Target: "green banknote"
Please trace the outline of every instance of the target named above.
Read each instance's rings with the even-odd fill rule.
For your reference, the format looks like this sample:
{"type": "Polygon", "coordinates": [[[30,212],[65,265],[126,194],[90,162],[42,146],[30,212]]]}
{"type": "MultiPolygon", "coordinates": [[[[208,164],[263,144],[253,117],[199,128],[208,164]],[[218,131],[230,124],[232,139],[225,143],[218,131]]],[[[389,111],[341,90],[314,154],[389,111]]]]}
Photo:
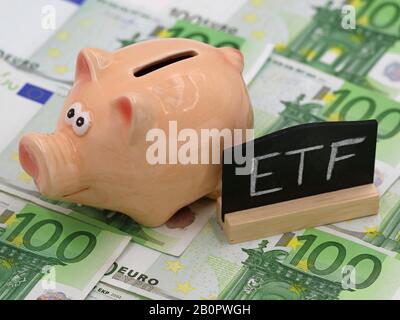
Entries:
{"type": "Polygon", "coordinates": [[[176,258],[150,250],[139,245],[131,244],[117,260],[101,281],[150,298],[171,299],[300,299],[308,300],[317,299],[328,300],[341,299],[398,299],[400,280],[397,275],[400,270],[400,261],[395,258],[395,253],[371,245],[362,241],[323,227],[313,228],[235,245],[228,244],[214,217],[180,257],[176,258]]]}
{"type": "Polygon", "coordinates": [[[400,253],[400,180],[397,180],[385,194],[381,200],[381,206],[380,210],[381,214],[381,221],[377,230],[373,230],[364,236],[363,240],[377,246],[385,248],[400,253]]]}
{"type": "Polygon", "coordinates": [[[375,181],[382,195],[399,175],[400,153],[397,147],[400,143],[400,103],[366,89],[303,64],[288,59],[279,55],[274,54],[261,70],[250,86],[249,93],[254,107],[255,117],[255,133],[257,137],[283,128],[309,122],[376,119],[379,123],[377,148],[375,181]]]}
{"type": "Polygon", "coordinates": [[[71,299],[82,299],[86,297],[112,263],[118,257],[129,242],[129,237],[103,230],[95,226],[56,212],[38,206],[0,192],[0,300],[17,299],[58,300],[71,299]]]}
{"type": "Polygon", "coordinates": [[[313,17],[303,29],[289,43],[277,48],[288,57],[310,65],[363,87],[381,92],[397,100],[400,99],[399,91],[400,83],[400,0],[347,0],[334,5],[333,1],[329,1],[323,6],[316,7],[313,17]],[[343,15],[343,5],[349,5],[353,8],[356,25],[352,28],[345,25],[343,15]]]}
{"type": "MultiPolygon", "coordinates": [[[[193,219],[188,226],[187,223],[172,225],[168,222],[160,227],[154,228],[145,227],[137,223],[126,215],[108,210],[103,210],[91,207],[56,201],[46,199],[45,205],[51,207],[55,204],[55,208],[63,210],[67,209],[67,214],[71,215],[79,219],[95,225],[101,228],[124,234],[131,236],[132,241],[153,249],[172,255],[177,256],[181,255],[194,238],[208,221],[211,216],[216,214],[214,202],[208,199],[201,199],[185,207],[183,214],[190,213],[193,219]]],[[[39,199],[38,203],[41,203],[39,199]]]]}
{"type": "Polygon", "coordinates": [[[217,47],[227,46],[241,49],[246,60],[244,75],[246,81],[250,82],[264,63],[273,49],[272,45],[266,42],[255,41],[210,28],[193,24],[183,20],[177,20],[164,15],[150,15],[126,3],[126,5],[116,1],[106,0],[86,0],[82,6],[58,29],[56,33],[29,58],[38,65],[35,72],[42,76],[72,85],[74,76],[76,58],[80,49],[87,47],[96,47],[111,51],[145,39],[157,38],[178,37],[193,39],[208,43],[217,47]]]}
{"type": "MultiPolygon", "coordinates": [[[[302,28],[306,26],[314,11],[314,6],[325,5],[326,0],[310,0],[306,1],[290,0],[281,1],[267,0],[232,0],[228,3],[221,1],[206,0],[202,1],[188,0],[173,0],[144,2],[139,0],[131,0],[135,5],[143,7],[147,11],[170,18],[178,20],[184,20],[192,24],[212,29],[246,39],[246,43],[242,49],[245,56],[245,70],[244,77],[247,83],[253,79],[262,65],[260,64],[269,55],[270,49],[269,43],[276,44],[280,47],[290,41],[302,28]]],[[[194,39],[203,40],[195,34],[194,39]]]]}
{"type": "Polygon", "coordinates": [[[267,42],[262,42],[240,37],[210,28],[190,23],[184,20],[178,20],[175,25],[167,29],[163,29],[156,33],[161,38],[176,37],[196,40],[218,47],[232,47],[241,50],[245,60],[243,74],[244,80],[247,84],[251,82],[265,62],[273,50],[273,45],[267,42]]]}
{"type": "Polygon", "coordinates": [[[356,84],[382,93],[396,99],[400,99],[399,91],[400,87],[400,0],[345,0],[341,1],[317,0],[288,0],[284,1],[264,0],[240,0],[230,1],[229,7],[223,2],[216,3],[210,0],[200,2],[193,0],[171,0],[161,7],[159,3],[154,4],[149,10],[165,12],[168,16],[182,19],[228,32],[248,39],[274,43],[277,51],[291,58],[307,64],[356,84]],[[349,11],[345,9],[344,5],[350,5],[354,13],[355,27],[353,30],[348,22],[349,11]]]}
{"type": "Polygon", "coordinates": [[[184,208],[187,214],[189,210],[193,220],[187,225],[179,225],[179,220],[177,225],[171,225],[168,223],[156,228],[151,228],[140,225],[124,214],[104,209],[95,208],[72,203],[51,200],[42,196],[38,192],[16,186],[4,179],[0,177],[0,190],[30,201],[44,207],[64,214],[96,226],[99,228],[123,235],[128,235],[132,241],[153,249],[175,256],[179,256],[189,245],[193,239],[201,230],[211,216],[215,214],[215,206],[213,201],[206,199],[201,199],[184,208]]]}
{"type": "Polygon", "coordinates": [[[287,0],[283,1],[265,0],[232,0],[228,3],[221,1],[205,0],[200,2],[195,0],[178,0],[154,1],[144,4],[139,0],[131,0],[136,5],[145,5],[146,9],[154,13],[162,12],[167,16],[176,19],[183,19],[190,22],[225,32],[261,43],[285,44],[292,40],[297,33],[308,24],[314,13],[314,7],[326,5],[327,0],[287,0]]]}
{"type": "Polygon", "coordinates": [[[377,215],[354,220],[337,223],[329,226],[329,228],[345,233],[348,235],[358,238],[375,246],[384,248],[400,254],[400,180],[397,180],[386,192],[380,199],[380,209],[377,215]]]}

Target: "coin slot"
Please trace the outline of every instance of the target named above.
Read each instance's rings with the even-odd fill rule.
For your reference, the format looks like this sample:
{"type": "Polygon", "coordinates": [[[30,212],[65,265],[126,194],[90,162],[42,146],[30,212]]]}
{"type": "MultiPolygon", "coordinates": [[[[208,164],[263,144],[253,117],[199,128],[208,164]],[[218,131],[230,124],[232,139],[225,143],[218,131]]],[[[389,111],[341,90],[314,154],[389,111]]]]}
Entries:
{"type": "Polygon", "coordinates": [[[187,52],[183,52],[169,56],[157,61],[153,62],[134,72],[134,76],[137,77],[141,77],[157,70],[178,62],[184,60],[197,56],[198,53],[194,51],[185,51],[187,52]]]}

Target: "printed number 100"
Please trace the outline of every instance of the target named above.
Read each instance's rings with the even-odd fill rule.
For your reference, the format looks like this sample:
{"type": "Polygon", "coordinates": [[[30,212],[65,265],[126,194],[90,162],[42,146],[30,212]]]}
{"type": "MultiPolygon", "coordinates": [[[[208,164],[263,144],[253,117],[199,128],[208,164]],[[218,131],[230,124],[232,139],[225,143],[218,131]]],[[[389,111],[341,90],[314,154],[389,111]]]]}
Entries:
{"type": "MultiPolygon", "coordinates": [[[[59,241],[63,232],[63,226],[59,221],[52,219],[44,219],[33,224],[25,231],[22,237],[23,245],[29,250],[37,252],[40,252],[50,248],[58,241],[59,241]],[[46,233],[44,242],[39,245],[35,245],[32,240],[43,227],[53,227],[54,231],[48,234],[46,233]]],[[[97,241],[95,235],[86,231],[76,231],[63,238],[56,250],[56,257],[60,260],[66,263],[76,263],[86,258],[94,249],[97,241]],[[66,252],[71,243],[79,238],[87,238],[87,245],[82,250],[82,251],[73,257],[67,257],[66,252]]],[[[13,242],[16,238],[21,236],[21,234],[28,226],[35,217],[37,215],[33,213],[22,213],[17,215],[17,219],[23,219],[14,230],[10,233],[6,239],[6,241],[13,242]]]]}
{"type": "Polygon", "coordinates": [[[347,99],[351,93],[351,91],[347,89],[332,92],[334,93],[336,99],[328,108],[323,115],[328,118],[332,115],[332,113],[338,112],[340,120],[361,120],[376,119],[380,125],[378,131],[378,139],[389,139],[396,135],[400,132],[400,108],[390,108],[381,112],[377,112],[377,103],[373,98],[362,96],[356,97],[352,99],[347,99]],[[357,113],[357,119],[349,119],[349,113],[352,111],[357,113]]]}
{"type": "MultiPolygon", "coordinates": [[[[328,241],[320,244],[313,249],[309,254],[307,258],[307,264],[308,270],[314,274],[321,276],[326,276],[338,270],[343,264],[346,258],[347,252],[345,246],[338,242],[334,241],[328,241]],[[334,249],[337,251],[336,256],[332,254],[333,262],[324,268],[317,268],[317,261],[321,254],[328,249],[334,249]]],[[[357,265],[363,261],[369,261],[373,266],[369,275],[363,282],[354,284],[356,289],[363,289],[368,287],[376,281],[381,273],[382,267],[381,261],[375,256],[368,254],[360,254],[351,258],[350,261],[346,263],[346,266],[352,266],[356,270],[357,265]]],[[[301,235],[296,238],[300,241],[304,240],[304,243],[291,260],[290,264],[294,266],[298,265],[315,241],[318,236],[312,235],[301,235]]]]}

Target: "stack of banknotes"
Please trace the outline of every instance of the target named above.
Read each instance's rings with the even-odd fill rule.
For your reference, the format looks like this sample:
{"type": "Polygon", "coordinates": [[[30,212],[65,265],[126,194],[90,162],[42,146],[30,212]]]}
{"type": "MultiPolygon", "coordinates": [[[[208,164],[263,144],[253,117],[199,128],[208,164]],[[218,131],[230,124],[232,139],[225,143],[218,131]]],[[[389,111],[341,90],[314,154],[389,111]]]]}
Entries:
{"type": "Polygon", "coordinates": [[[0,299],[98,299],[121,300],[156,299],[400,299],[400,94],[400,0],[284,0],[237,0],[225,1],[203,0],[3,0],[0,4],[0,130],[0,299]],[[82,47],[95,47],[112,50],[146,39],[166,37],[190,37],[216,46],[227,41],[237,44],[245,56],[244,78],[248,86],[255,116],[255,135],[259,136],[287,127],[307,122],[376,119],[379,123],[375,177],[375,183],[381,195],[380,212],[375,216],[288,233],[234,245],[228,244],[216,220],[215,203],[208,199],[202,199],[189,206],[196,216],[192,224],[183,228],[173,228],[167,225],[156,228],[143,227],[121,213],[46,199],[38,193],[32,180],[21,168],[18,157],[18,140],[27,131],[52,132],[66,96],[73,83],[76,55],[82,47]],[[355,25],[346,20],[352,9],[355,14],[355,25]]]}

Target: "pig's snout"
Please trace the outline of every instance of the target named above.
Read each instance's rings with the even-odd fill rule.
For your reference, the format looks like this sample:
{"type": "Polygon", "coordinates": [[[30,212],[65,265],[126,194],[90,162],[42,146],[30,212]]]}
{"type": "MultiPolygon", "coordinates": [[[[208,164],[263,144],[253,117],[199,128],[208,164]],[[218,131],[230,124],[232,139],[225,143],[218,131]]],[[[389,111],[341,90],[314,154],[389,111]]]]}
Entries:
{"type": "Polygon", "coordinates": [[[73,192],[76,188],[77,184],[77,169],[75,149],[70,139],[66,136],[60,133],[52,134],[43,134],[31,133],[23,136],[19,144],[19,159],[23,169],[33,178],[37,187],[42,194],[51,198],[59,198],[66,194],[73,192]]]}

